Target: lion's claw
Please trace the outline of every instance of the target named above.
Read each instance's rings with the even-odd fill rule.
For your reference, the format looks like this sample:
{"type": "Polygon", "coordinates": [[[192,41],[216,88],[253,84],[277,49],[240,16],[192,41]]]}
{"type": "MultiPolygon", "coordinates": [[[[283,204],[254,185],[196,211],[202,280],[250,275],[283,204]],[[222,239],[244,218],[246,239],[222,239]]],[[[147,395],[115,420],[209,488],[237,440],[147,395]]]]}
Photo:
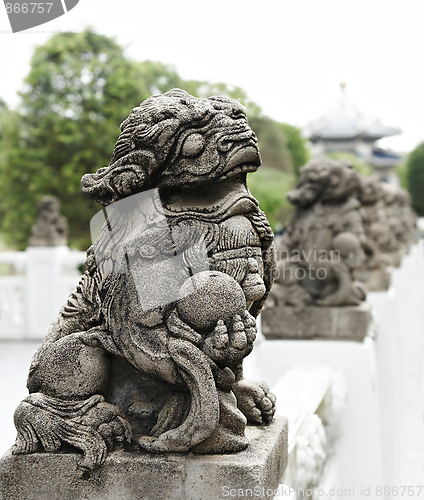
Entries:
{"type": "Polygon", "coordinates": [[[94,407],[81,419],[81,423],[87,425],[96,430],[101,435],[110,451],[121,446],[124,441],[130,443],[132,439],[132,431],[131,426],[128,421],[119,414],[119,410],[113,405],[108,403],[100,403],[94,407]]]}
{"type": "Polygon", "coordinates": [[[276,399],[274,394],[270,392],[266,383],[261,381],[251,381],[243,379],[234,385],[233,390],[236,396],[239,409],[244,413],[250,423],[256,424],[260,424],[264,422],[270,422],[274,416],[276,399]]]}

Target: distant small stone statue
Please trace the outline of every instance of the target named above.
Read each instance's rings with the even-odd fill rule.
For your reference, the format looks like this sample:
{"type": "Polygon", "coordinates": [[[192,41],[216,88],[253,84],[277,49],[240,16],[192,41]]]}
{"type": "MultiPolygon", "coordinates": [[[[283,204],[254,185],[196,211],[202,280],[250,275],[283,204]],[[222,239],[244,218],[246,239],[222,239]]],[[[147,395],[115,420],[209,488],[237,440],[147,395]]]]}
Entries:
{"type": "Polygon", "coordinates": [[[358,197],[360,201],[363,214],[365,231],[368,239],[368,246],[365,251],[367,258],[363,269],[358,272],[358,278],[366,283],[369,289],[373,291],[388,289],[390,278],[389,266],[399,267],[404,254],[408,252],[409,247],[416,239],[416,217],[412,210],[409,193],[405,190],[380,181],[377,177],[361,177],[361,187],[358,197]]]}
{"type": "Polygon", "coordinates": [[[29,239],[29,246],[36,247],[50,247],[67,245],[68,225],[65,217],[61,216],[59,212],[60,202],[55,196],[44,196],[38,204],[38,217],[37,222],[32,228],[32,235],[29,239]]]}
{"type": "Polygon", "coordinates": [[[226,97],[196,98],[177,88],[161,95],[151,97],[135,108],[124,122],[109,165],[83,177],[82,191],[105,207],[106,219],[94,244],[87,252],[86,271],[76,290],[69,298],[32,361],[28,381],[29,395],[15,411],[15,422],[18,432],[13,454],[26,454],[44,450],[55,452],[70,446],[84,452],[83,468],[92,469],[104,462],[108,451],[124,446],[154,453],[169,452],[224,453],[242,450],[248,445],[244,432],[247,421],[257,424],[271,421],[275,411],[275,398],[264,383],[247,381],[242,377],[242,361],[251,352],[256,333],[256,319],[270,290],[275,269],[272,231],[266,217],[246,187],[246,173],[255,171],[261,165],[257,140],[239,103],[226,97]]]}
{"type": "Polygon", "coordinates": [[[412,210],[410,196],[406,190],[391,185],[383,184],[383,198],[386,210],[386,215],[390,230],[395,236],[397,243],[397,249],[391,255],[394,266],[398,266],[402,257],[408,250],[410,245],[415,241],[416,235],[416,216],[412,210]]]}
{"type": "Polygon", "coordinates": [[[358,305],[365,297],[365,290],[361,283],[355,281],[353,272],[365,261],[363,246],[366,241],[358,199],[354,196],[359,187],[358,175],[348,163],[323,157],[310,162],[301,169],[298,184],[287,196],[290,202],[296,206],[296,210],[283,235],[277,242],[278,271],[270,302],[283,303],[302,309],[307,304],[329,306],[358,305]]]}

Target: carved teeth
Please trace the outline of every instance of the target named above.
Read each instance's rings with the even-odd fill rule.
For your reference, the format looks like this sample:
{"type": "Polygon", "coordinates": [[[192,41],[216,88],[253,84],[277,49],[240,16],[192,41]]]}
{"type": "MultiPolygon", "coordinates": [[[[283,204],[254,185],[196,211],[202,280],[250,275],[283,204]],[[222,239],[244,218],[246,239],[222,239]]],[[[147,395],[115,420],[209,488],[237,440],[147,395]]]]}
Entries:
{"type": "Polygon", "coordinates": [[[252,164],[244,164],[236,167],[235,167],[220,177],[221,181],[231,176],[234,176],[240,173],[252,172],[256,170],[257,168],[258,167],[252,164]]]}

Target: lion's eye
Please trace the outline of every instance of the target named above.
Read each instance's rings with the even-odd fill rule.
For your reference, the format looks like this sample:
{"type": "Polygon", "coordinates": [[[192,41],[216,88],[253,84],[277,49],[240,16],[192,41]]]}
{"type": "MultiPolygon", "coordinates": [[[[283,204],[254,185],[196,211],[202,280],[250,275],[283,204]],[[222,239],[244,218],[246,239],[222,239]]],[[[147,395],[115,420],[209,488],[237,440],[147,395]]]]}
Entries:
{"type": "Polygon", "coordinates": [[[203,151],[205,147],[205,140],[202,135],[197,133],[193,133],[186,138],[183,144],[181,153],[185,157],[193,158],[199,156],[203,151]]]}

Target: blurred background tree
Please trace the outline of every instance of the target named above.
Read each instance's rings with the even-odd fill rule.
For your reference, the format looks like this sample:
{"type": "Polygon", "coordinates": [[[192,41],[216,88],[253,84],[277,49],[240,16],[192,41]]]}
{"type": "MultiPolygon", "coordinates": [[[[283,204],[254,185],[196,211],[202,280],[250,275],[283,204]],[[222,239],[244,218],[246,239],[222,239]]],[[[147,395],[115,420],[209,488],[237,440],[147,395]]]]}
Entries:
{"type": "Polygon", "coordinates": [[[282,129],[278,123],[267,117],[259,116],[255,117],[249,117],[249,121],[250,125],[256,134],[258,138],[262,161],[264,167],[273,169],[290,174],[294,174],[294,166],[290,150],[288,149],[286,137],[282,129]]]}
{"type": "Polygon", "coordinates": [[[289,203],[285,195],[295,184],[296,179],[294,174],[271,168],[264,167],[252,174],[248,174],[247,182],[250,190],[254,197],[258,199],[261,209],[265,212],[272,227],[275,232],[280,231],[289,219],[294,210],[294,206],[289,203]]]}
{"type": "Polygon", "coordinates": [[[359,158],[355,155],[353,153],[337,151],[338,152],[331,152],[325,155],[336,160],[345,160],[351,162],[355,170],[359,173],[365,176],[370,176],[374,174],[374,172],[371,166],[364,162],[359,158]]]}
{"type": "Polygon", "coordinates": [[[265,211],[274,231],[279,231],[289,219],[295,208],[287,201],[286,194],[294,185],[298,176],[299,170],[309,159],[309,152],[299,129],[288,124],[279,123],[260,114],[249,118],[249,122],[258,137],[263,165],[259,171],[252,175],[248,175],[248,185],[253,195],[259,200],[261,208],[265,211]]]}
{"type": "MultiPolygon", "coordinates": [[[[62,212],[68,219],[70,227],[70,243],[78,248],[90,244],[88,228],[89,221],[99,207],[81,193],[80,180],[83,174],[108,164],[112,148],[119,132],[119,125],[134,105],[150,95],[149,82],[145,80],[141,66],[125,58],[121,47],[110,38],[87,31],[80,33],[59,33],[35,50],[18,109],[7,114],[2,129],[0,165],[0,212],[2,219],[2,229],[7,239],[21,248],[25,247],[31,225],[35,222],[37,201],[45,194],[56,195],[61,202],[62,212]]],[[[170,79],[174,78],[173,72],[164,67],[163,74],[170,79]]]]}
{"type": "Polygon", "coordinates": [[[407,182],[412,201],[412,206],[419,216],[424,216],[424,142],[416,147],[410,154],[407,161],[407,182]]]}
{"type": "Polygon", "coordinates": [[[408,166],[405,158],[395,169],[396,174],[398,175],[400,184],[402,188],[408,190],[408,166]]]}
{"type": "Polygon", "coordinates": [[[20,94],[21,102],[17,109],[11,111],[0,99],[0,228],[6,243],[20,249],[25,249],[31,226],[35,223],[37,203],[42,196],[50,194],[58,197],[61,203],[61,212],[67,217],[70,228],[70,245],[83,250],[90,245],[89,220],[101,208],[81,193],[80,182],[82,175],[108,165],[115,141],[119,134],[119,124],[127,117],[130,110],[152,94],[162,93],[178,86],[199,97],[222,94],[239,100],[245,105],[252,127],[258,135],[264,166],[255,176],[249,176],[249,185],[275,226],[283,222],[287,211],[285,192],[294,183],[295,173],[308,156],[306,146],[297,128],[264,117],[260,107],[249,99],[241,88],[226,84],[182,79],[173,66],[151,61],[135,62],[125,56],[122,47],[112,39],[88,29],[80,33],[64,32],[54,35],[43,45],[35,49],[30,70],[20,94]]]}
{"type": "Polygon", "coordinates": [[[279,126],[283,132],[286,138],[286,145],[290,153],[291,159],[294,169],[296,176],[300,175],[299,174],[299,169],[309,161],[310,157],[310,152],[306,146],[306,142],[301,133],[300,129],[294,126],[290,125],[286,123],[280,123],[279,126]]]}

